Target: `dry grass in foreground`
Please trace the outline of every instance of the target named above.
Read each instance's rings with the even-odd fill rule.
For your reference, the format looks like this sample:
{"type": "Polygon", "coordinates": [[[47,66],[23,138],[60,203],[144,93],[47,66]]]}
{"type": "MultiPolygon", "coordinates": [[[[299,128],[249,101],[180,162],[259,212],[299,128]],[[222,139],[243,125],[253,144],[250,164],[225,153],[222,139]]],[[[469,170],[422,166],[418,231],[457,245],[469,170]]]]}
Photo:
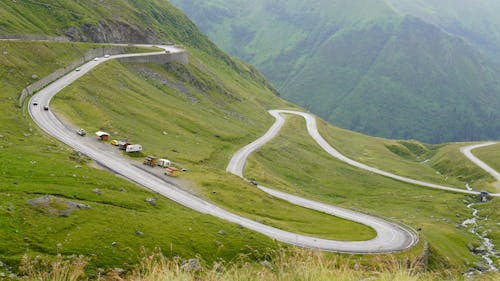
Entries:
{"type": "MultiPolygon", "coordinates": [[[[343,280],[400,280],[404,281],[417,280],[469,280],[464,275],[445,270],[437,272],[424,272],[422,264],[418,261],[405,260],[401,261],[389,256],[387,258],[375,257],[369,265],[361,265],[344,258],[328,258],[321,252],[299,249],[280,250],[268,260],[259,263],[247,261],[245,257],[234,263],[215,263],[211,266],[203,265],[196,259],[185,260],[167,258],[159,251],[145,256],[135,270],[126,275],[116,269],[94,279],[106,281],[108,280],[153,281],[244,281],[257,280],[264,281],[286,281],[303,280],[320,281],[343,280]]],[[[42,262],[24,257],[20,269],[24,275],[23,280],[56,281],[63,281],[91,280],[85,276],[84,270],[87,262],[86,258],[81,256],[64,259],[58,255],[56,260],[49,262],[42,262]]],[[[500,280],[499,272],[474,276],[473,280],[500,280]]]]}

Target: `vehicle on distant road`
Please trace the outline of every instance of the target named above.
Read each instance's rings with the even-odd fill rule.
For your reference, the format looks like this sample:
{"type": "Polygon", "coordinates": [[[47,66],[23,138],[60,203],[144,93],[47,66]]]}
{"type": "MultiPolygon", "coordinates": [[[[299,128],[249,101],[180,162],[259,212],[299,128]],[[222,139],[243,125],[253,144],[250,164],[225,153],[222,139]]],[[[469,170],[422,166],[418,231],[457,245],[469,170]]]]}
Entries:
{"type": "Polygon", "coordinates": [[[75,71],[77,71],[77,72],[81,70],[81,68],[76,68],[75,71]]]}
{"type": "Polygon", "coordinates": [[[109,54],[105,54],[104,57],[105,58],[109,58],[111,56],[109,54]]]}
{"type": "Polygon", "coordinates": [[[43,109],[46,111],[50,110],[49,109],[49,107],[47,104],[46,107],[45,105],[43,109]]]}
{"type": "Polygon", "coordinates": [[[95,60],[93,61],[98,61],[100,59],[97,57],[93,59],[95,60]]]}
{"type": "Polygon", "coordinates": [[[34,101],[33,104],[35,106],[39,105],[38,104],[38,101],[34,101]]]}

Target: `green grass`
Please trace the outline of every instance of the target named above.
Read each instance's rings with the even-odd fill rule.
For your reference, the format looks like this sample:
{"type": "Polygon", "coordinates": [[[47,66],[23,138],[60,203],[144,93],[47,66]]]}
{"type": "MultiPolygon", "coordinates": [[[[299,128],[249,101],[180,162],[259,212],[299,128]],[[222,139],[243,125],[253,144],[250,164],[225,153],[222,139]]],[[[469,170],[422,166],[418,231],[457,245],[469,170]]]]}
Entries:
{"type": "MultiPolygon", "coordinates": [[[[10,56],[0,55],[3,70],[0,80],[6,87],[1,96],[4,110],[0,117],[3,126],[0,133],[1,176],[0,183],[0,240],[0,260],[16,267],[24,252],[30,255],[83,254],[91,256],[89,271],[93,275],[98,267],[108,268],[117,267],[130,268],[136,263],[142,246],[151,249],[159,245],[167,256],[181,255],[188,258],[198,254],[209,262],[222,258],[230,260],[245,252],[263,253],[279,245],[269,239],[231,224],[194,212],[160,197],[155,207],[144,200],[155,195],[105,171],[93,168],[66,147],[38,130],[24,111],[15,107],[17,96],[30,79],[33,72],[42,76],[75,59],[80,51],[67,54],[69,44],[8,42],[1,45],[10,56]],[[76,210],[68,217],[48,216],[36,208],[31,208],[27,200],[49,194],[91,206],[91,210],[76,210]],[[224,237],[216,233],[222,229],[228,233],[224,237]],[[98,187],[103,195],[91,192],[98,187]],[[40,52],[45,54],[42,60],[37,57],[40,52]],[[66,58],[55,65],[58,57],[66,58]]],[[[224,171],[231,154],[266,131],[273,121],[266,111],[272,108],[294,108],[294,106],[279,99],[252,69],[236,62],[234,66],[225,64],[203,52],[190,49],[190,65],[177,65],[122,64],[114,61],[105,63],[56,96],[52,108],[75,124],[88,130],[106,129],[117,138],[125,138],[143,144],[146,153],[166,157],[189,169],[181,178],[192,187],[191,191],[232,211],[280,228],[339,239],[367,239],[374,234],[365,227],[291,205],[266,195],[224,171]],[[164,85],[166,80],[177,85],[173,88],[164,85]],[[242,70],[241,75],[234,72],[234,67],[242,70]],[[355,237],[346,228],[357,232],[355,237]]],[[[310,141],[301,122],[297,120],[287,126],[286,130],[294,132],[296,142],[288,143],[287,155],[278,150],[268,154],[274,158],[248,164],[268,185],[327,202],[393,219],[415,227],[423,227],[422,233],[431,243],[433,267],[465,268],[465,264],[475,261],[466,248],[466,244],[475,240],[466,231],[454,225],[469,215],[462,202],[463,196],[423,189],[359,171],[329,158],[310,141]],[[315,165],[332,167],[325,176],[323,169],[309,169],[315,165]],[[311,181],[313,177],[321,178],[321,183],[311,181]],[[411,198],[411,205],[401,194],[411,198]]],[[[426,150],[419,145],[388,141],[379,145],[394,144],[407,152],[402,158],[389,150],[375,149],[381,157],[393,157],[394,164],[406,161],[407,169],[411,169],[414,160],[426,150]]],[[[495,215],[495,204],[481,206],[482,213],[495,215]]],[[[496,235],[495,225],[488,222],[496,235]]],[[[443,158],[455,156],[444,153],[443,158]]]]}
{"type": "MultiPolygon", "coordinates": [[[[364,264],[345,257],[332,258],[322,253],[294,248],[290,250],[279,250],[271,254],[259,264],[253,262],[247,257],[241,257],[237,262],[207,264],[202,261],[194,264],[190,267],[185,265],[185,260],[166,258],[161,252],[145,253],[140,262],[132,273],[120,276],[115,272],[105,272],[105,277],[97,280],[119,279],[124,280],[154,280],[187,281],[194,280],[221,281],[239,281],[262,280],[266,281],[311,280],[325,281],[338,280],[374,280],[378,281],[391,280],[407,281],[418,280],[424,281],[439,280],[473,280],[482,281],[496,280],[500,277],[498,273],[476,274],[472,277],[448,272],[426,272],[424,263],[419,257],[415,257],[398,260],[390,256],[376,256],[371,258],[370,264],[364,264]]],[[[86,257],[81,257],[69,258],[59,257],[51,261],[25,257],[22,266],[25,277],[36,280],[86,280],[84,269],[88,261],[86,257]]]]}
{"type": "Polygon", "coordinates": [[[464,2],[460,5],[454,5],[449,1],[394,1],[392,6],[385,0],[346,0],[309,2],[294,0],[279,2],[260,1],[172,0],[172,2],[190,16],[205,33],[224,50],[254,65],[274,83],[285,98],[310,110],[335,125],[368,134],[390,138],[416,139],[432,143],[493,139],[500,137],[500,115],[496,109],[500,107],[498,80],[498,47],[499,31],[493,27],[498,25],[498,17],[492,11],[498,10],[498,4],[487,1],[464,2]],[[405,11],[400,13],[394,6],[405,11]],[[484,50],[491,54],[486,56],[484,50]]]}
{"type": "Polygon", "coordinates": [[[472,151],[474,155],[480,159],[491,167],[497,171],[500,171],[500,143],[493,145],[476,149],[472,151]]]}
{"type": "MultiPolygon", "coordinates": [[[[230,82],[220,84],[204,71],[194,65],[185,66],[174,64],[166,67],[151,65],[129,65],[128,69],[116,61],[106,64],[67,88],[55,99],[53,107],[56,112],[61,112],[70,120],[74,120],[78,126],[87,129],[91,132],[100,128],[113,133],[113,138],[122,139],[126,138],[132,142],[142,144],[146,153],[168,158],[175,162],[188,167],[189,172],[183,176],[198,193],[221,206],[249,218],[286,230],[340,240],[366,240],[375,237],[375,232],[368,227],[296,206],[268,196],[242,180],[228,175],[225,170],[230,154],[262,133],[272,119],[258,102],[267,96],[260,94],[248,96],[241,86],[230,82]],[[166,79],[184,84],[191,99],[169,88],[150,78],[137,76],[133,69],[140,73],[154,71],[166,79]],[[187,75],[192,83],[182,83],[182,75],[187,75]],[[246,118],[237,118],[240,114],[246,118]]],[[[246,89],[250,92],[262,91],[255,86],[246,89]]],[[[220,81],[231,81],[229,78],[220,81]]]]}
{"type": "MultiPolygon", "coordinates": [[[[279,136],[252,156],[246,170],[246,176],[254,178],[266,185],[306,197],[392,219],[420,230],[421,237],[429,242],[433,258],[431,263],[434,268],[446,266],[450,268],[461,268],[477,259],[467,250],[467,244],[476,239],[459,225],[462,221],[471,216],[463,201],[475,200],[466,196],[428,189],[403,183],[354,168],[335,159],[328,155],[307,135],[304,122],[300,117],[287,117],[287,123],[279,136]]],[[[493,206],[484,205],[480,207],[486,212],[494,211],[493,206]]]]}
{"type": "Polygon", "coordinates": [[[475,190],[494,190],[491,184],[494,180],[490,175],[470,161],[460,152],[460,148],[470,143],[452,143],[436,145],[431,145],[413,141],[390,140],[381,138],[371,137],[358,133],[332,126],[322,120],[318,120],[318,129],[324,138],[341,153],[354,160],[399,175],[419,180],[465,189],[465,183],[469,183],[475,190]]]}
{"type": "Polygon", "coordinates": [[[87,165],[88,161],[79,157],[67,147],[43,133],[34,125],[25,110],[16,107],[17,99],[23,87],[32,82],[31,74],[36,74],[41,77],[73,61],[94,44],[0,42],[0,81],[2,88],[0,95],[2,110],[0,117],[0,160],[0,260],[16,270],[23,254],[31,255],[82,254],[90,256],[89,274],[95,274],[97,268],[129,268],[137,262],[141,248],[153,249],[160,246],[167,256],[193,257],[198,254],[207,260],[225,259],[230,260],[243,253],[255,250],[264,254],[269,248],[275,248],[278,244],[270,239],[227,222],[195,212],[145,190],[104,170],[96,169],[87,165]],[[67,217],[51,216],[31,206],[28,200],[49,194],[92,207],[88,210],[76,210],[67,217]],[[156,196],[158,204],[154,207],[144,200],[156,196]],[[102,191],[102,196],[91,191],[96,187],[102,191]],[[226,231],[227,235],[223,236],[218,234],[219,229],[226,231]],[[112,242],[117,242],[116,246],[112,246],[112,242]]]}

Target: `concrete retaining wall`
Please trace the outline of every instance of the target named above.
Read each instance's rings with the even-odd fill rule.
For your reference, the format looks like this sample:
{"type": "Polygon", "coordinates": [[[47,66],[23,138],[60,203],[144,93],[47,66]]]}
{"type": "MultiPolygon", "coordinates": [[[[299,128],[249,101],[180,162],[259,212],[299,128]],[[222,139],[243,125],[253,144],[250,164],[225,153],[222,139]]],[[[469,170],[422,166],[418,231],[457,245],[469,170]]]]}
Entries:
{"type": "Polygon", "coordinates": [[[101,57],[107,54],[114,55],[118,54],[122,54],[126,52],[126,48],[117,46],[118,47],[107,47],[91,49],[85,53],[77,60],[73,62],[69,65],[63,68],[59,69],[45,77],[44,77],[32,84],[23,89],[19,97],[19,102],[18,106],[22,107],[26,99],[30,96],[35,92],[43,88],[54,81],[66,74],[72,71],[79,66],[92,59],[96,57],[101,57]]]}
{"type": "Polygon", "coordinates": [[[122,58],[118,59],[122,62],[127,62],[146,63],[150,63],[163,64],[171,62],[178,62],[184,64],[188,64],[189,61],[187,52],[182,52],[178,53],[166,53],[163,55],[155,55],[135,57],[122,58]]]}
{"type": "Polygon", "coordinates": [[[36,35],[18,35],[14,34],[10,35],[0,34],[0,39],[14,40],[35,41],[43,41],[64,42],[70,42],[70,40],[68,37],[60,36],[56,36],[36,35]]]}
{"type": "MultiPolygon", "coordinates": [[[[126,53],[126,47],[116,46],[111,46],[109,47],[97,48],[88,50],[86,53],[82,54],[82,57],[65,67],[57,70],[49,75],[39,80],[23,89],[19,97],[19,102],[18,106],[22,107],[26,99],[34,93],[66,74],[72,71],[79,66],[95,58],[104,56],[105,54],[114,55],[126,53]]],[[[184,64],[188,64],[188,56],[187,52],[181,52],[179,53],[166,53],[163,55],[154,55],[137,57],[123,58],[119,59],[120,61],[125,62],[152,63],[163,64],[170,62],[178,62],[184,64]]],[[[40,40],[49,40],[50,36],[46,36],[45,39],[37,39],[40,40]]],[[[13,39],[10,35],[8,39],[13,39]]],[[[32,36],[30,40],[34,40],[32,36]]]]}

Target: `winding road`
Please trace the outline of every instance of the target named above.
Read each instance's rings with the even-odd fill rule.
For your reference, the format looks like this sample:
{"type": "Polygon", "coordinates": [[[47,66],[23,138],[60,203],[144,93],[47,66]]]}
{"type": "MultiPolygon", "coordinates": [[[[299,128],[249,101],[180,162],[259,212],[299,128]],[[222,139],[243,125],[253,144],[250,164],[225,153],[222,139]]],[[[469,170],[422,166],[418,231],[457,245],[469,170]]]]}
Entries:
{"type": "MultiPolygon", "coordinates": [[[[316,118],[313,114],[298,111],[288,110],[270,110],[269,112],[276,120],[272,127],[267,131],[265,135],[241,149],[233,156],[227,168],[227,171],[243,178],[243,170],[248,156],[253,152],[275,137],[286,121],[281,114],[290,114],[302,116],[306,120],[307,130],[311,137],[330,155],[352,166],[377,174],[400,181],[416,185],[454,192],[476,195],[480,194],[480,192],[435,184],[421,181],[405,177],[384,171],[353,160],[343,155],[330,145],[320,134],[317,128],[316,122],[316,118]]],[[[489,143],[474,145],[462,148],[464,155],[494,176],[500,180],[500,175],[493,169],[478,159],[473,156],[470,150],[476,148],[494,144],[494,141],[489,143]]],[[[500,196],[498,193],[489,194],[496,197],[500,196]]]]}
{"type": "MultiPolygon", "coordinates": [[[[28,104],[28,111],[35,123],[46,132],[69,146],[93,159],[100,164],[136,183],[145,187],[191,209],[223,219],[240,225],[263,234],[279,241],[299,246],[327,251],[354,253],[382,253],[402,251],[410,248],[418,242],[418,237],[415,232],[394,223],[375,217],[318,202],[277,191],[260,185],[257,187],[265,192],[295,204],[364,224],[373,228],[377,233],[376,238],[366,241],[337,241],[302,235],[282,230],[259,223],[232,213],[183,190],[176,186],[131,164],[120,154],[104,149],[101,144],[89,138],[83,138],[75,134],[74,130],[66,126],[50,111],[43,110],[43,105],[48,105],[54,95],[101,63],[111,59],[136,56],[165,55],[165,51],[148,53],[116,55],[89,62],[81,66],[79,71],[74,71],[62,77],[37,93],[31,98],[28,104]],[[35,106],[35,100],[39,105],[35,106]]],[[[302,112],[281,110],[273,110],[269,112],[276,118],[276,122],[266,134],[254,142],[244,147],[233,156],[226,170],[243,178],[243,169],[249,154],[263,145],[277,134],[284,123],[283,113],[302,115],[306,119],[308,131],[315,140],[331,155],[354,166],[403,181],[458,192],[474,194],[473,192],[421,182],[391,174],[354,161],[342,155],[328,144],[320,135],[316,127],[314,115],[302,112]]],[[[172,53],[184,51],[172,46],[165,46],[155,45],[172,53]]]]}
{"type": "MultiPolygon", "coordinates": [[[[499,182],[500,182],[500,173],[495,170],[491,167],[476,157],[472,154],[472,150],[479,148],[494,145],[498,143],[496,142],[486,142],[488,143],[476,144],[464,147],[463,146],[460,150],[467,158],[473,162],[478,166],[487,172],[492,176],[499,182]]],[[[499,194],[491,194],[494,196],[499,196],[499,194]]]]}

